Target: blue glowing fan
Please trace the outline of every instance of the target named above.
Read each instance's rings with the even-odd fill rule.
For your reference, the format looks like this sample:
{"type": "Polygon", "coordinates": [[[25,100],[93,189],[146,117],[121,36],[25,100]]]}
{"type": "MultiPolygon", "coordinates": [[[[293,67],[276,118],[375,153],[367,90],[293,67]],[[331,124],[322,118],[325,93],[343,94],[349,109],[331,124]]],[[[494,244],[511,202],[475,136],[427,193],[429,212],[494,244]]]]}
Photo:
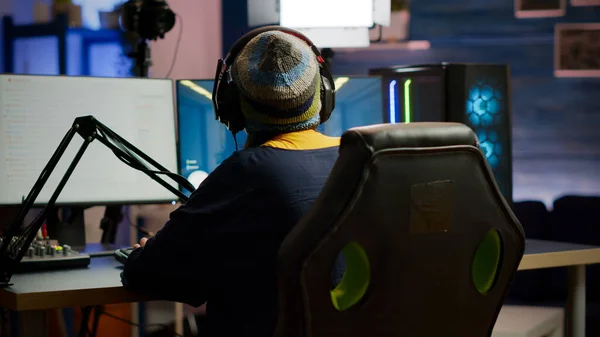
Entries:
{"type": "Polygon", "coordinates": [[[466,106],[466,110],[467,116],[480,141],[480,146],[493,170],[498,166],[503,150],[496,131],[494,131],[495,127],[500,123],[503,116],[504,104],[504,95],[495,82],[487,80],[478,81],[470,88],[467,99],[466,106]]]}
{"type": "Polygon", "coordinates": [[[503,150],[501,145],[499,141],[497,132],[492,130],[489,131],[485,130],[478,130],[477,135],[480,142],[480,146],[490,165],[493,168],[497,167],[499,163],[503,150]]]}

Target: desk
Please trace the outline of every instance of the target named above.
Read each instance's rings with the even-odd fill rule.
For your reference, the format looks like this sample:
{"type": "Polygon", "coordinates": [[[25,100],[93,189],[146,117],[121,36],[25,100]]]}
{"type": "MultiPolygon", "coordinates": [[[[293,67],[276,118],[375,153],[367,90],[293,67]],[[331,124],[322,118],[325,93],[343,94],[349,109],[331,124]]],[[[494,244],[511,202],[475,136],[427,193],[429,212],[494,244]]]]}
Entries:
{"type": "Polygon", "coordinates": [[[92,258],[89,268],[21,274],[15,274],[11,280],[14,285],[5,289],[0,290],[0,306],[10,310],[22,312],[19,316],[19,323],[21,336],[46,336],[46,314],[45,310],[68,307],[80,307],[100,305],[149,301],[157,299],[148,296],[129,292],[122,287],[120,280],[121,265],[112,257],[92,258]]]}
{"type": "Polygon", "coordinates": [[[568,243],[537,240],[530,240],[526,242],[525,254],[519,266],[518,270],[526,270],[561,267],[568,267],[569,271],[568,297],[565,312],[567,323],[566,329],[567,333],[567,337],[585,337],[586,299],[586,265],[600,263],[600,247],[568,243]]]}
{"type": "MultiPolygon", "coordinates": [[[[120,264],[111,257],[92,258],[89,268],[24,274],[17,274],[12,277],[13,286],[0,290],[0,306],[15,311],[23,311],[22,318],[20,323],[22,336],[46,336],[44,310],[67,307],[80,307],[110,304],[150,301],[159,299],[126,291],[122,286],[120,280],[120,264]]],[[[600,247],[535,240],[527,240],[525,255],[518,270],[525,270],[558,267],[570,267],[569,301],[566,309],[568,337],[585,337],[585,265],[600,263],[600,247]]]]}

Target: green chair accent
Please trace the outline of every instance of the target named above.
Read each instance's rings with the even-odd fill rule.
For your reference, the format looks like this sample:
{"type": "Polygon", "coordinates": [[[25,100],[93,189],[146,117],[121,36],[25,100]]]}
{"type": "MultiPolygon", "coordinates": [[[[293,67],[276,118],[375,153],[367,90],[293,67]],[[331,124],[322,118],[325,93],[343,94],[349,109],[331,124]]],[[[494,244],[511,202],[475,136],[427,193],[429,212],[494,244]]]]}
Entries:
{"type": "Polygon", "coordinates": [[[340,311],[346,310],[359,302],[363,297],[367,291],[371,276],[369,260],[365,251],[357,242],[351,242],[341,251],[345,260],[346,269],[341,281],[331,292],[331,299],[335,308],[340,311]]]}
{"type": "Polygon", "coordinates": [[[501,260],[502,250],[502,244],[499,232],[494,229],[487,233],[477,248],[472,265],[472,276],[474,284],[480,294],[487,294],[493,286],[496,279],[498,268],[501,260]]]}

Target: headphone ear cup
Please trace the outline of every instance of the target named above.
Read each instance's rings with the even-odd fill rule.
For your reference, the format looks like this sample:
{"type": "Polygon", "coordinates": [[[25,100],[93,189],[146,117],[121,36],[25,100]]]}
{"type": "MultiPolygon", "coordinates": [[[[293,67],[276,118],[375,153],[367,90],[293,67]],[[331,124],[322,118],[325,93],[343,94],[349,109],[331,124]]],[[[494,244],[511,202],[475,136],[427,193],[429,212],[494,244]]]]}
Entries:
{"type": "Polygon", "coordinates": [[[325,123],[330,117],[335,107],[335,95],[333,87],[333,83],[331,83],[327,77],[321,75],[321,99],[320,122],[321,124],[325,123]]]}
{"type": "Polygon", "coordinates": [[[221,114],[228,123],[228,129],[234,134],[241,131],[245,128],[245,119],[241,109],[240,97],[238,89],[235,84],[231,83],[228,87],[224,94],[224,99],[225,105],[223,106],[224,110],[221,114]]]}

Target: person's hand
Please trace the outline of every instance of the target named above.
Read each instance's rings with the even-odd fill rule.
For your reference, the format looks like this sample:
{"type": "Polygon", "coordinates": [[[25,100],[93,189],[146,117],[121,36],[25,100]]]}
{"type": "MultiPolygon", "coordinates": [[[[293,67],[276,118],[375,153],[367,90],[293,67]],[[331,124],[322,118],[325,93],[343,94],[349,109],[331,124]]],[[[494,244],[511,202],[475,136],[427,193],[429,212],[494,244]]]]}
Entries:
{"type": "Polygon", "coordinates": [[[135,244],[133,247],[133,249],[137,249],[138,248],[143,247],[145,246],[148,239],[148,238],[145,237],[140,240],[139,244],[135,244]]]}

